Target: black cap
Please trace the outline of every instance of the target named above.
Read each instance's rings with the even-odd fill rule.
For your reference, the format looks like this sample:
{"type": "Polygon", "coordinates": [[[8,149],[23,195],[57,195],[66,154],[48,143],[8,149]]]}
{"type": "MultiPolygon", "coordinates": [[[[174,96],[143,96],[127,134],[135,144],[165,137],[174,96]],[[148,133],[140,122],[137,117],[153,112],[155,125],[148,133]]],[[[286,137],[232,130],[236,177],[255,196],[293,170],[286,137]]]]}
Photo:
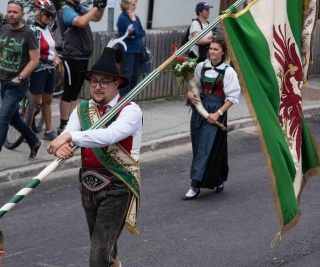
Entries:
{"type": "Polygon", "coordinates": [[[196,6],[196,10],[194,11],[203,11],[201,10],[205,9],[213,8],[213,6],[209,5],[205,2],[199,2],[196,6]]]}

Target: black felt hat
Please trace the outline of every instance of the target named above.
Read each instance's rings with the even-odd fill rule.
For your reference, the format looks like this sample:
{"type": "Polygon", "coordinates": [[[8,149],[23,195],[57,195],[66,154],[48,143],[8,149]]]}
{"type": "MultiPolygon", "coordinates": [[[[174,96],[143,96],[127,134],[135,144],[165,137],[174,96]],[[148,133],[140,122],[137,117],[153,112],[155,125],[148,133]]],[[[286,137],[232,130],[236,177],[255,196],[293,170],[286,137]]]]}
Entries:
{"type": "Polygon", "coordinates": [[[129,84],[129,80],[124,76],[120,75],[119,72],[117,65],[116,56],[116,52],[113,48],[107,47],[105,47],[103,52],[100,57],[97,61],[91,68],[91,70],[84,71],[85,79],[90,80],[92,73],[98,73],[105,74],[117,77],[120,81],[119,88],[123,88],[129,84]]]}

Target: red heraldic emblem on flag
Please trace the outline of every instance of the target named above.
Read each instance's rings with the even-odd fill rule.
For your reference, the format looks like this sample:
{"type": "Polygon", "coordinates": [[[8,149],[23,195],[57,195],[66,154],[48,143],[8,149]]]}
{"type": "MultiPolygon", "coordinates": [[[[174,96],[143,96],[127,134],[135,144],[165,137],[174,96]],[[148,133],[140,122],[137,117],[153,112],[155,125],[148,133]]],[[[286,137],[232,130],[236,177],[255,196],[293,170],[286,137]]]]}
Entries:
{"type": "Polygon", "coordinates": [[[288,29],[286,24],[283,28],[279,25],[278,27],[274,26],[273,31],[275,52],[274,57],[279,62],[281,69],[277,74],[278,79],[280,79],[280,93],[279,116],[279,121],[283,131],[293,159],[298,166],[301,154],[302,118],[302,99],[301,88],[303,84],[302,79],[302,67],[299,55],[294,42],[288,35],[291,36],[287,32],[288,29]]]}
{"type": "Polygon", "coordinates": [[[276,236],[275,241],[286,231],[293,227],[298,221],[300,217],[299,202],[302,190],[308,178],[319,172],[320,160],[320,153],[316,143],[306,124],[302,108],[302,95],[303,85],[307,80],[307,74],[311,56],[310,50],[312,37],[317,19],[318,0],[252,0],[243,10],[235,14],[225,14],[221,16],[222,24],[228,47],[231,52],[231,57],[239,77],[241,86],[251,115],[257,128],[270,175],[275,201],[280,221],[281,229],[276,236]]]}

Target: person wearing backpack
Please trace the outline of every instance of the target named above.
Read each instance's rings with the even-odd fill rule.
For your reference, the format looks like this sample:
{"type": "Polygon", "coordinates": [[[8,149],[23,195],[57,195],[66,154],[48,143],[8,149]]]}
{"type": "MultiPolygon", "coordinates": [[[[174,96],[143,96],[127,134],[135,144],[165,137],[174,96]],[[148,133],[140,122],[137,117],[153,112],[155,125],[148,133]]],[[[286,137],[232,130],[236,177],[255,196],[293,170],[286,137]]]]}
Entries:
{"type": "Polygon", "coordinates": [[[233,68],[229,65],[229,58],[225,41],[216,37],[211,43],[209,48],[208,57],[205,61],[198,64],[194,72],[195,79],[201,94],[201,100],[191,90],[186,95],[193,105],[190,127],[191,140],[192,142],[193,156],[190,175],[191,183],[191,187],[182,199],[185,200],[193,200],[200,194],[200,188],[215,189],[215,193],[221,193],[224,188],[224,183],[227,179],[229,170],[228,163],[227,138],[227,132],[215,124],[216,121],[224,125],[227,129],[227,110],[234,104],[239,103],[239,99],[241,91],[237,74],[233,68]],[[205,109],[209,114],[206,118],[201,115],[195,107],[200,100],[205,109]]]}
{"type": "Polygon", "coordinates": [[[50,0],[34,0],[34,24],[29,26],[35,33],[39,41],[40,53],[39,66],[32,72],[30,79],[30,86],[29,90],[32,95],[34,111],[38,106],[41,100],[42,104],[42,112],[45,124],[44,140],[52,140],[56,138],[56,134],[52,126],[52,110],[51,106],[55,84],[56,67],[60,64],[61,61],[55,47],[55,41],[52,33],[49,27],[56,15],[56,8],[50,0]]]}
{"type": "MultiPolygon", "coordinates": [[[[189,33],[189,40],[209,25],[208,19],[210,14],[210,8],[214,8],[211,6],[204,2],[199,2],[196,6],[195,13],[196,11],[197,17],[197,18],[193,20],[190,26],[189,33]]],[[[215,36],[210,31],[205,37],[201,39],[193,46],[191,48],[189,52],[189,57],[194,58],[198,58],[197,63],[202,62],[206,59],[209,46],[212,40],[215,36]]]]}
{"type": "Polygon", "coordinates": [[[92,54],[94,45],[92,32],[89,23],[100,21],[104,13],[105,8],[107,4],[107,0],[93,0],[93,7],[89,9],[80,4],[80,0],[66,0],[61,8],[62,14],[62,20],[67,29],[64,33],[64,42],[61,53],[65,71],[64,76],[64,91],[60,103],[60,125],[57,130],[59,134],[63,131],[67,123],[72,110],[76,107],[78,96],[84,83],[84,77],[80,72],[87,70],[89,61],[92,54]]]}

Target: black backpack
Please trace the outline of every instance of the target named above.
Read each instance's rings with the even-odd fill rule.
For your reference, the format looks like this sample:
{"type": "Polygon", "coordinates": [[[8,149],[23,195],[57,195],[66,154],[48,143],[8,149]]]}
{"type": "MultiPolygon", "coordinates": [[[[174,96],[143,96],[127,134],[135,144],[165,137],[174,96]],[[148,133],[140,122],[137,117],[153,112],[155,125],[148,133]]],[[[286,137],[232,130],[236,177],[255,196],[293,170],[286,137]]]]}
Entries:
{"type": "MultiPolygon", "coordinates": [[[[190,24],[181,42],[181,46],[182,46],[188,42],[189,40],[190,30],[190,26],[191,26],[190,24]]],[[[197,20],[199,23],[202,31],[202,28],[203,30],[202,24],[198,18],[194,19],[192,19],[192,21],[197,20]]]]}
{"type": "Polygon", "coordinates": [[[52,23],[52,28],[51,28],[55,38],[56,45],[56,49],[59,53],[60,52],[63,50],[64,40],[65,34],[68,29],[70,30],[63,22],[62,17],[62,13],[64,8],[68,6],[64,5],[62,5],[60,9],[57,13],[56,18],[53,24],[52,23]]]}
{"type": "Polygon", "coordinates": [[[52,24],[52,25],[51,29],[54,35],[56,44],[56,49],[58,52],[62,52],[65,40],[65,37],[67,33],[68,32],[73,28],[71,27],[67,27],[64,23],[62,17],[62,13],[64,8],[68,7],[68,6],[75,10],[80,16],[86,14],[84,13],[83,13],[81,9],[78,9],[74,7],[76,6],[68,2],[65,2],[57,13],[55,20],[52,24]]]}
{"type": "MultiPolygon", "coordinates": [[[[205,60],[207,55],[208,50],[210,45],[197,45],[199,48],[199,52],[198,61],[197,61],[198,63],[205,60]]],[[[190,25],[187,30],[185,35],[182,40],[181,45],[183,45],[189,41],[190,27],[192,25],[190,25]]],[[[189,53],[191,51],[186,51],[186,52],[190,58],[195,58],[197,57],[193,52],[189,53]]],[[[191,21],[197,20],[200,25],[202,31],[203,29],[203,27],[201,21],[197,18],[195,19],[194,19],[191,21]]],[[[209,24],[209,21],[206,22],[209,24]]]]}

